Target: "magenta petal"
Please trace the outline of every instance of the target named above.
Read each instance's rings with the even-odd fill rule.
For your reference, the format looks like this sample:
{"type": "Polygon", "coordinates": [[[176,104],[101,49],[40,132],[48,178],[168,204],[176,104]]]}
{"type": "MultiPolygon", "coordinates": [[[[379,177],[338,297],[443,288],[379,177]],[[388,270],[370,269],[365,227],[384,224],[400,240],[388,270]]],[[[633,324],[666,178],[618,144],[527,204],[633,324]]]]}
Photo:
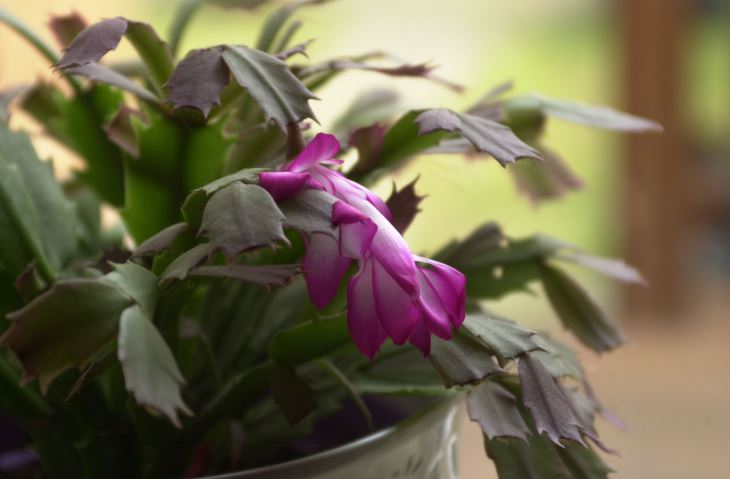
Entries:
{"type": "Polygon", "coordinates": [[[452,267],[431,259],[419,257],[414,255],[417,261],[429,264],[432,267],[419,267],[419,272],[422,278],[427,280],[439,297],[443,305],[450,312],[449,316],[452,323],[456,328],[460,327],[464,320],[465,316],[466,289],[466,277],[460,272],[452,267]]]}
{"type": "Polygon", "coordinates": [[[449,310],[426,276],[422,274],[420,276],[420,293],[419,302],[422,314],[422,320],[429,331],[444,339],[450,339],[452,335],[452,324],[450,319],[455,313],[449,310]]]}
{"type": "Polygon", "coordinates": [[[369,190],[365,189],[367,199],[389,222],[392,221],[392,214],[390,210],[384,201],[378,196],[369,190]]]}
{"type": "Polygon", "coordinates": [[[349,267],[351,260],[340,255],[337,240],[330,235],[322,233],[314,233],[309,241],[303,261],[302,267],[310,298],[317,308],[324,308],[335,296],[343,276],[349,267]]]}
{"type": "Polygon", "coordinates": [[[371,245],[373,239],[377,231],[377,227],[369,218],[359,211],[343,202],[339,201],[333,205],[333,211],[332,220],[334,224],[339,225],[340,237],[340,255],[358,259],[365,257],[371,245]]]}
{"type": "Polygon", "coordinates": [[[366,356],[372,360],[386,338],[385,332],[378,323],[372,280],[372,260],[362,262],[360,271],[350,280],[348,287],[348,327],[353,340],[359,350],[366,356]]]}
{"type": "Polygon", "coordinates": [[[388,272],[391,277],[409,294],[414,296],[418,294],[418,281],[416,273],[416,267],[411,257],[409,249],[401,237],[395,237],[392,233],[396,230],[388,228],[386,229],[382,223],[377,223],[378,229],[377,233],[371,244],[371,252],[388,272]]]}
{"type": "Polygon", "coordinates": [[[371,220],[365,220],[359,223],[343,224],[339,227],[340,237],[340,255],[355,259],[362,259],[368,256],[368,252],[372,243],[373,238],[377,231],[377,227],[371,220]]]}
{"type": "Polygon", "coordinates": [[[332,222],[337,225],[344,223],[362,222],[364,220],[369,220],[369,217],[359,210],[342,201],[334,202],[332,213],[332,222]]]}
{"type": "Polygon", "coordinates": [[[417,325],[420,313],[414,299],[405,291],[399,285],[388,273],[377,260],[372,260],[372,284],[378,319],[381,325],[392,339],[395,344],[404,344],[408,339],[417,325]]]}
{"type": "Polygon", "coordinates": [[[291,198],[301,191],[308,182],[310,178],[309,173],[296,173],[284,171],[278,172],[263,172],[259,174],[259,182],[260,186],[267,190],[276,201],[283,201],[291,198]]]}
{"type": "Polygon", "coordinates": [[[319,133],[296,158],[288,165],[287,170],[293,172],[302,172],[320,163],[339,163],[333,160],[340,150],[340,143],[334,135],[319,133]]]}
{"type": "Polygon", "coordinates": [[[414,331],[409,340],[409,342],[421,351],[424,357],[429,357],[431,350],[431,338],[429,333],[423,325],[419,325],[414,331]]]}

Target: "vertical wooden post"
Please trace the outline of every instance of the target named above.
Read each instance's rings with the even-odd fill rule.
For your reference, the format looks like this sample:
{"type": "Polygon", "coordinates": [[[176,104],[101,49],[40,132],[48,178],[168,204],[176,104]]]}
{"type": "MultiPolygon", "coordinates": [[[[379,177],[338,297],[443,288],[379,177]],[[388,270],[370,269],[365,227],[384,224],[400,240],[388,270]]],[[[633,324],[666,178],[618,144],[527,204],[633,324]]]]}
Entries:
{"type": "Polygon", "coordinates": [[[681,112],[683,47],[691,12],[690,0],[620,0],[619,9],[623,40],[625,91],[628,111],[659,121],[666,128],[663,135],[640,135],[627,137],[627,152],[623,178],[624,247],[628,261],[639,268],[650,283],[649,288],[632,288],[627,290],[627,305],[632,317],[658,316],[676,313],[683,301],[687,278],[685,263],[687,256],[687,234],[690,230],[693,162],[685,138],[681,112]]]}

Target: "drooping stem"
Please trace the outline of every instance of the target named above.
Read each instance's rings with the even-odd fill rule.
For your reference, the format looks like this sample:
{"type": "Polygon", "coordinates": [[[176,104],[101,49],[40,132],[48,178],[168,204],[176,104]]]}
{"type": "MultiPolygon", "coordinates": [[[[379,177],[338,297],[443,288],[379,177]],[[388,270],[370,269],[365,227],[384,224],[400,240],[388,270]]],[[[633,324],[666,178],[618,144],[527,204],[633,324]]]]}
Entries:
{"type": "MultiPolygon", "coordinates": [[[[3,23],[18,34],[27,41],[53,65],[57,64],[59,60],[58,54],[24,23],[19,19],[15,17],[2,7],[0,7],[0,23],[3,23]]],[[[76,79],[68,75],[63,75],[75,91],[81,91],[81,86],[76,79]]]]}
{"type": "Polygon", "coordinates": [[[30,28],[17,18],[13,16],[3,8],[0,6],[0,21],[13,30],[26,40],[38,50],[50,63],[54,64],[58,63],[59,58],[56,52],[49,46],[34,32],[30,28]]]}
{"type": "Polygon", "coordinates": [[[173,57],[176,57],[185,30],[190,21],[202,4],[202,0],[187,0],[182,3],[178,9],[172,24],[169,37],[169,44],[173,57]]]}
{"type": "Polygon", "coordinates": [[[273,362],[266,361],[244,372],[238,374],[228,381],[220,391],[190,423],[185,426],[182,432],[184,443],[190,444],[194,442],[212,426],[217,421],[228,414],[233,405],[239,408],[244,407],[249,404],[265,391],[269,384],[269,375],[273,362]]]}
{"type": "Polygon", "coordinates": [[[155,90],[158,94],[164,93],[164,87],[174,69],[173,58],[170,51],[165,46],[155,35],[150,35],[145,29],[127,28],[126,36],[141,58],[149,71],[153,86],[155,90]]]}
{"type": "Polygon", "coordinates": [[[367,406],[358,392],[342,371],[326,358],[323,358],[317,361],[321,368],[326,372],[342,386],[363,416],[370,431],[374,431],[374,425],[372,416],[367,406]]]}

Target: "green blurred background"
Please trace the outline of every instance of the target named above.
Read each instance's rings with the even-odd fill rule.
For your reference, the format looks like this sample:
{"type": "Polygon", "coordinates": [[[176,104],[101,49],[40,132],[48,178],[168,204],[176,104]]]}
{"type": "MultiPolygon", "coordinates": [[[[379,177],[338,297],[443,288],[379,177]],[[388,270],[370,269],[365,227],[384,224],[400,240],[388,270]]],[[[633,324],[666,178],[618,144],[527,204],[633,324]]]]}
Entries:
{"type": "MultiPolygon", "coordinates": [[[[686,150],[682,168],[674,172],[692,178],[693,188],[676,192],[678,204],[695,204],[698,200],[681,196],[711,190],[700,202],[713,204],[680,212],[675,227],[688,239],[665,261],[677,265],[671,274],[682,277],[673,290],[659,291],[658,297],[671,296],[671,302],[642,300],[642,292],[631,292],[633,303],[619,286],[587,274],[581,277],[602,305],[625,323],[633,344],[601,359],[581,351],[600,395],[629,425],[629,433],[603,427],[607,442],[622,454],[608,459],[624,478],[730,477],[730,412],[730,327],[730,120],[730,18],[728,1],[652,0],[523,0],[510,2],[497,0],[341,0],[300,10],[296,15],[304,24],[298,39],[316,38],[308,50],[312,61],[382,49],[412,62],[430,61],[439,66],[439,75],[466,85],[466,92],[460,95],[428,82],[379,76],[368,72],[345,73],[324,90],[314,108],[325,129],[362,91],[382,87],[398,90],[402,109],[445,106],[459,108],[469,105],[496,84],[513,80],[515,93],[537,92],[549,96],[632,109],[626,58],[641,47],[625,26],[638,16],[682,2],[682,26],[667,35],[682,35],[670,53],[661,42],[645,52],[675,58],[676,71],[653,71],[658,87],[670,76],[681,87],[664,100],[672,102],[682,127],[667,130],[667,138],[680,138],[686,150]]],[[[659,170],[672,163],[670,158],[636,158],[623,136],[551,120],[545,142],[563,155],[586,184],[586,189],[537,206],[517,194],[510,176],[494,161],[441,156],[422,157],[375,188],[387,196],[392,179],[401,186],[420,174],[419,190],[430,195],[406,239],[416,251],[430,252],[488,219],[497,220],[512,237],[544,232],[601,255],[624,256],[631,233],[631,209],[642,205],[627,204],[627,161],[653,161],[659,170]]],[[[0,0],[0,5],[15,13],[51,41],[46,25],[51,15],[78,10],[88,21],[119,15],[150,22],[161,32],[166,33],[178,1],[0,0]]],[[[209,7],[196,16],[184,40],[182,50],[222,43],[253,43],[268,7],[253,13],[209,7]]],[[[0,88],[55,76],[41,58],[9,31],[0,28],[0,88]]],[[[555,329],[554,317],[537,292],[502,301],[493,308],[517,320],[540,329],[555,329]]],[[[462,478],[490,477],[493,468],[484,460],[478,430],[465,425],[462,478]]],[[[76,159],[39,135],[39,128],[18,114],[13,125],[35,132],[36,146],[44,156],[53,158],[59,174],[67,174],[76,159]]],[[[657,213],[672,218],[671,203],[654,199],[657,213]]],[[[666,234],[644,241],[661,251],[666,234]]],[[[112,57],[117,61],[131,56],[126,44],[112,57]]],[[[641,267],[642,248],[630,255],[641,267]]]]}

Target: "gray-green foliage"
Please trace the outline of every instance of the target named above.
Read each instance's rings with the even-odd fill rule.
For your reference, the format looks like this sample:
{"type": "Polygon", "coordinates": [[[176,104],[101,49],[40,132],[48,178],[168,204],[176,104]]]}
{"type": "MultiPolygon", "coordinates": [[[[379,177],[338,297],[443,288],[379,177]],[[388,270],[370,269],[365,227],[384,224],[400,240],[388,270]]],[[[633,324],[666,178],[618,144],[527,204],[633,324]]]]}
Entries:
{"type": "MultiPolygon", "coordinates": [[[[327,2],[306,0],[280,4],[266,20],[255,46],[228,44],[194,50],[182,57],[177,52],[186,25],[205,4],[253,10],[268,0],[187,0],[173,23],[169,48],[150,25],[116,16],[85,27],[79,16],[55,20],[52,27],[66,49],[61,57],[15,18],[0,8],[0,21],[20,33],[59,69],[71,92],[46,82],[0,96],[0,313],[8,319],[0,328],[0,413],[16,417],[26,427],[49,477],[182,477],[203,444],[212,451],[204,473],[217,473],[243,456],[250,467],[268,461],[350,400],[369,425],[374,421],[362,396],[437,396],[465,392],[470,417],[482,427],[487,452],[502,478],[603,478],[610,472],[590,444],[603,448],[592,422],[602,410],[572,349],[561,342],[486,311],[484,302],[542,285],[563,326],[588,347],[600,353],[621,345],[623,335],[563,266],[575,264],[622,281],[641,283],[638,273],[622,262],[594,257],[566,243],[544,237],[510,238],[491,222],[441,248],[435,257],[465,273],[469,315],[450,340],[433,338],[429,360],[388,343],[371,363],[357,352],[348,332],[344,281],[330,305],[319,311],[308,301],[300,264],[312,234],[339,235],[331,216],[337,198],[316,188],[305,188],[288,198],[275,198],[259,184],[259,174],[280,167],[303,147],[316,116],[310,103],[319,89],[346,72],[363,71],[391,76],[424,78],[458,90],[424,63],[404,64],[383,51],[297,66],[291,56],[305,52],[309,42],[294,44],[301,22],[295,18],[299,8],[327,2]],[[8,129],[12,101],[40,123],[46,134],[80,156],[84,166],[63,184],[54,179],[51,163],[39,160],[27,135],[8,129]],[[129,66],[100,63],[126,37],[140,59],[129,66]],[[110,227],[102,222],[101,205],[115,207],[120,222],[110,227]],[[82,86],[77,75],[91,80],[82,86]]],[[[537,201],[566,193],[581,183],[556,154],[542,147],[541,135],[551,117],[619,131],[656,131],[656,123],[606,109],[535,96],[503,98],[510,86],[504,84],[463,112],[442,108],[414,110],[397,117],[393,93],[385,90],[360,98],[332,127],[343,145],[357,150],[357,161],[346,173],[365,187],[419,156],[432,153],[487,154],[506,166],[530,157],[529,169],[515,168],[520,188],[537,201]]],[[[422,199],[415,181],[395,191],[388,202],[394,226],[402,232],[417,218],[422,199]]]]}

